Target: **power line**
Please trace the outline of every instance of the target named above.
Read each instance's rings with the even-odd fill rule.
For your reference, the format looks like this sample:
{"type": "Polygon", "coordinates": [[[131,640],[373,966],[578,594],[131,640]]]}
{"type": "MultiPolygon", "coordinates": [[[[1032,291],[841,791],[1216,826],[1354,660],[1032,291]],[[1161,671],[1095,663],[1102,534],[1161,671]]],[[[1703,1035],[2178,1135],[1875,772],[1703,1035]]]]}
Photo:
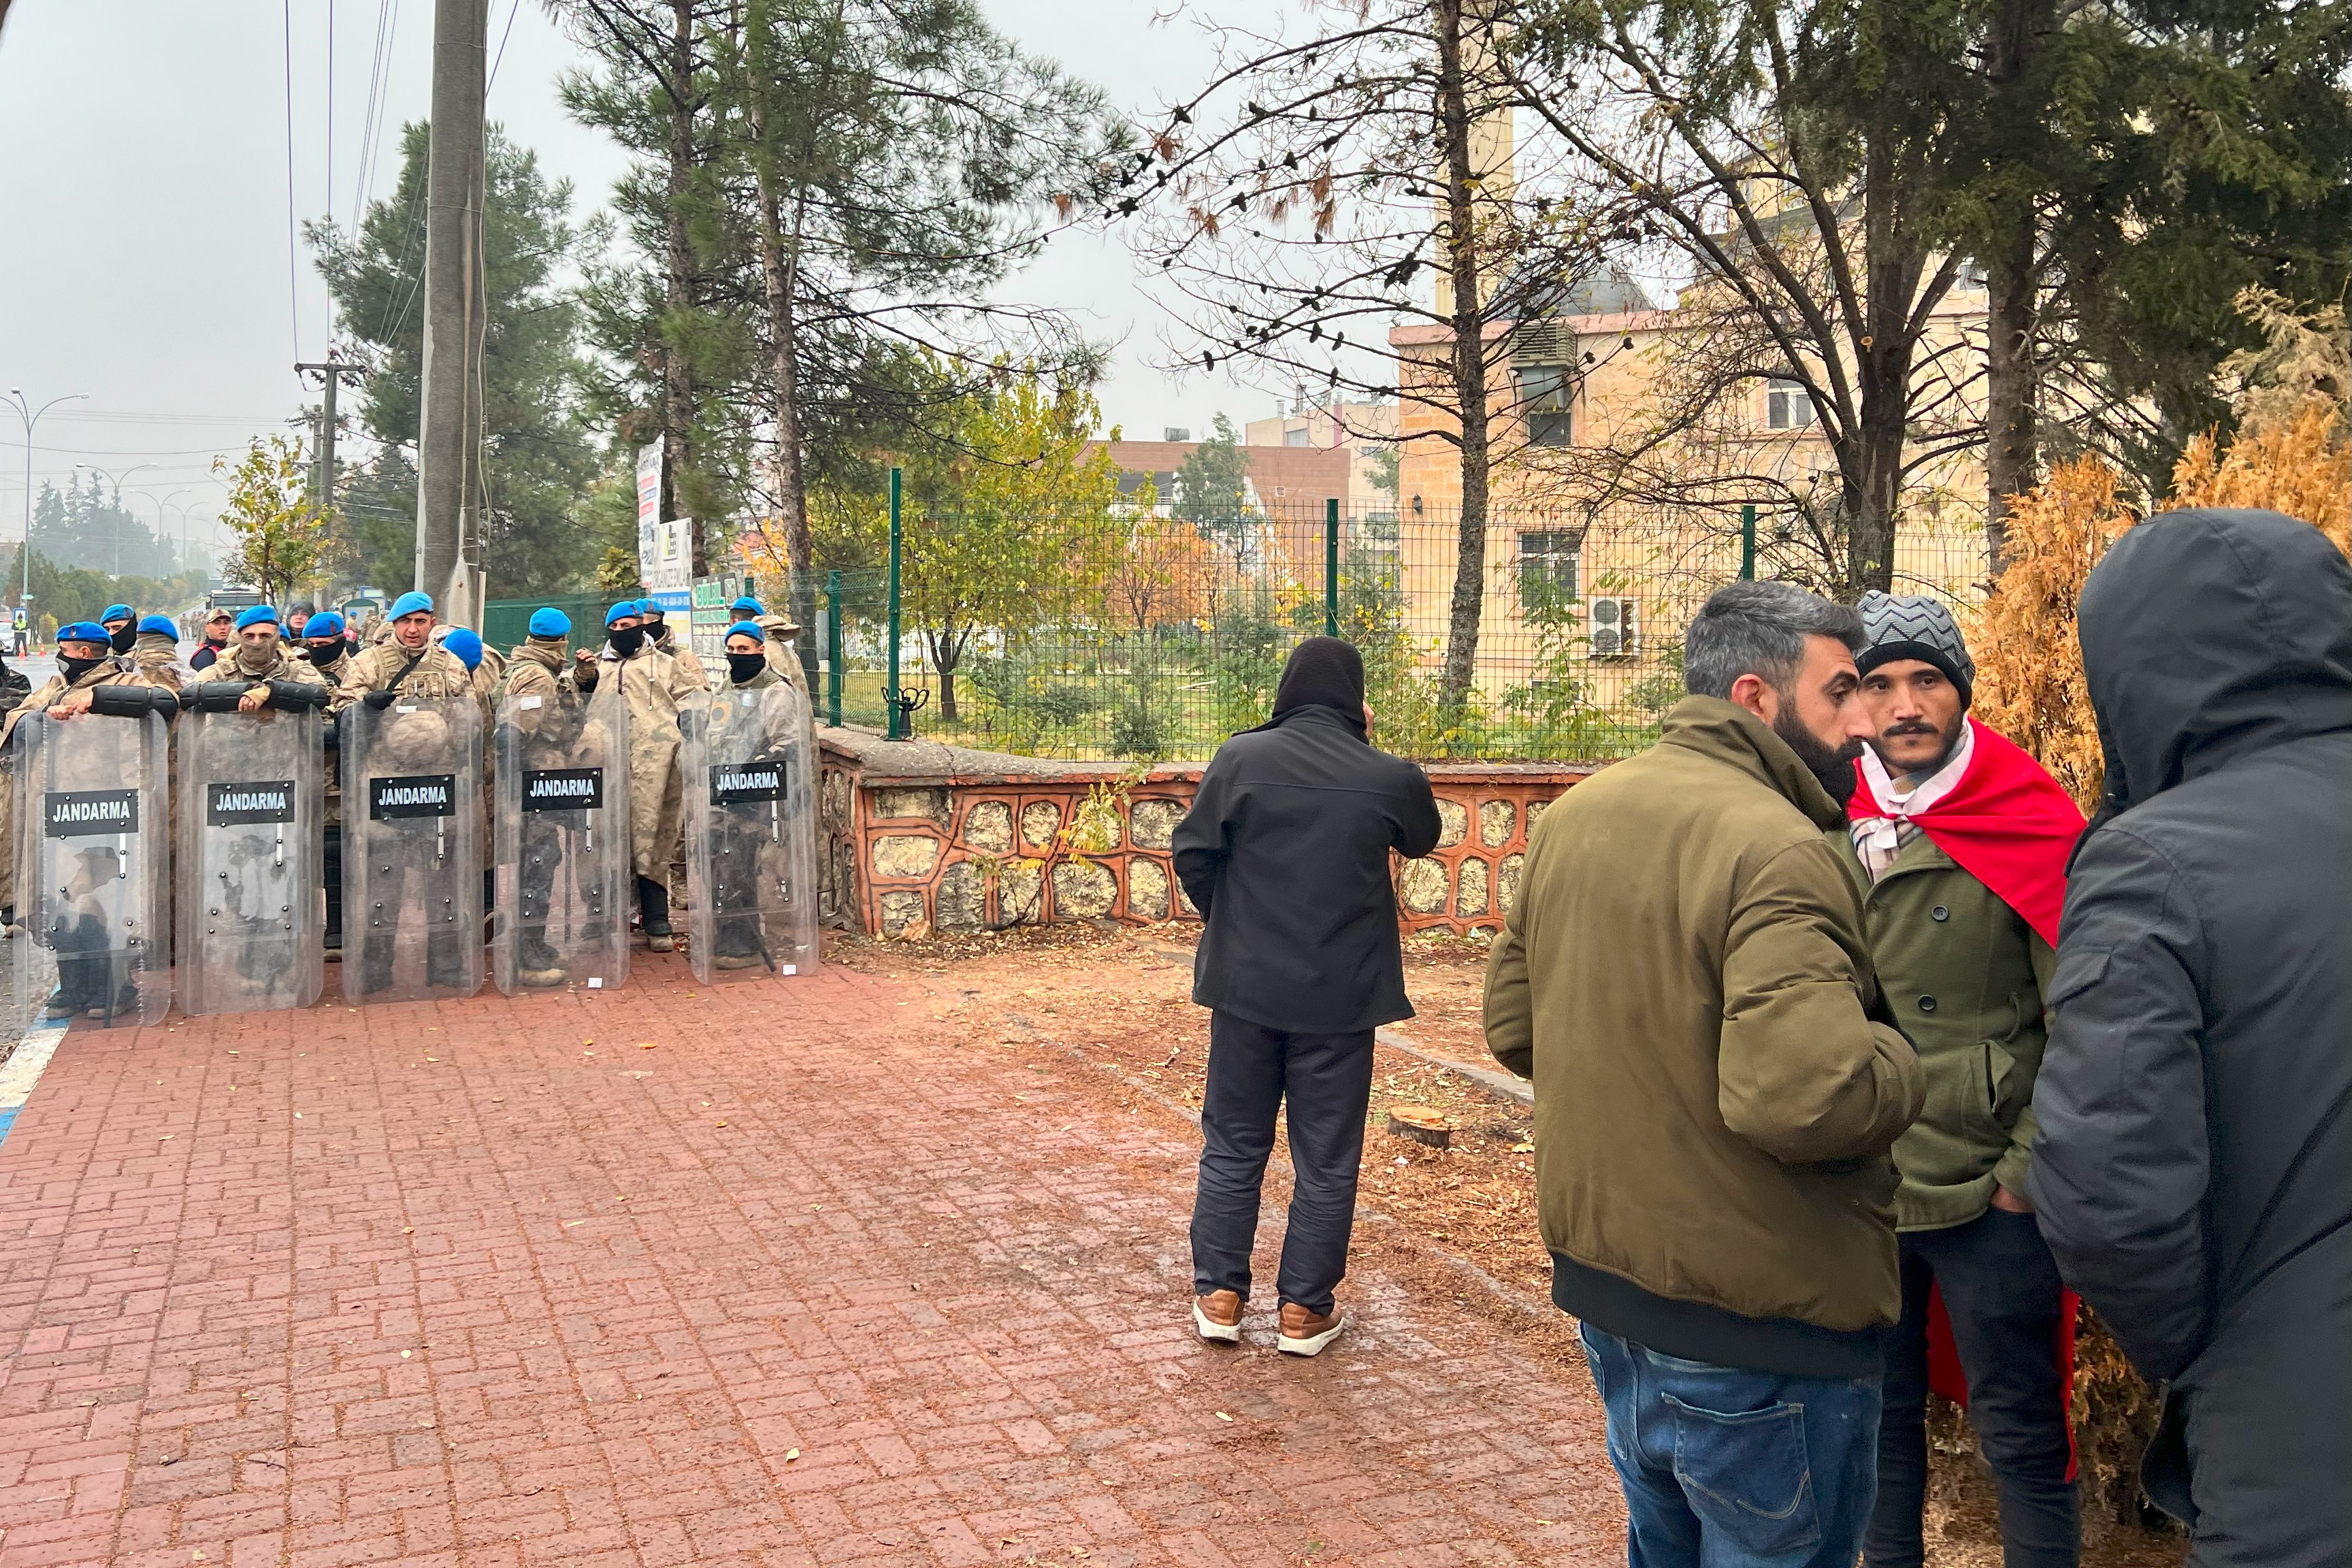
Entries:
{"type": "Polygon", "coordinates": [[[377,169],[382,121],[388,105],[386,87],[391,52],[397,33],[398,0],[379,0],[379,12],[370,78],[370,91],[362,123],[362,153],[351,226],[354,238],[358,236],[377,169]]]}
{"type": "Polygon", "coordinates": [[[493,59],[484,89],[486,99],[490,88],[494,86],[499,67],[502,60],[504,49],[514,25],[520,0],[513,0],[497,54],[493,59]]]}
{"type": "Polygon", "coordinates": [[[289,317],[295,360],[300,361],[299,310],[299,259],[293,113],[291,41],[291,0],[283,0],[282,16],[287,168],[289,304],[289,317]]]}

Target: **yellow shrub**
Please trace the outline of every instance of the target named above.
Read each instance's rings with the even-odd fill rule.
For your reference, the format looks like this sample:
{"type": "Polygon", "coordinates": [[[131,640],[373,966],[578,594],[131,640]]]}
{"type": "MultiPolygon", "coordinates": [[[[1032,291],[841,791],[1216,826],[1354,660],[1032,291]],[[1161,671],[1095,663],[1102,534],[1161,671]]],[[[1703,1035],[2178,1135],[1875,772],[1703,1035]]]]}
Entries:
{"type": "Polygon", "coordinates": [[[2224,451],[2210,432],[2194,438],[2175,469],[2169,508],[2212,507],[2268,509],[2314,523],[2340,549],[2352,555],[2352,446],[2339,415],[2325,402],[2308,401],[2293,418],[2242,432],[2224,451]]]}
{"type": "Polygon", "coordinates": [[[2013,500],[2008,525],[2008,565],[1969,628],[1969,646],[1979,671],[1973,710],[1978,718],[2029,752],[2088,811],[2094,806],[2103,773],[2103,760],[2084,679],[2075,615],[2083,585],[2111,542],[2137,519],[2118,495],[2118,476],[2097,458],[2088,457],[2056,466],[2040,486],[2013,500]]]}

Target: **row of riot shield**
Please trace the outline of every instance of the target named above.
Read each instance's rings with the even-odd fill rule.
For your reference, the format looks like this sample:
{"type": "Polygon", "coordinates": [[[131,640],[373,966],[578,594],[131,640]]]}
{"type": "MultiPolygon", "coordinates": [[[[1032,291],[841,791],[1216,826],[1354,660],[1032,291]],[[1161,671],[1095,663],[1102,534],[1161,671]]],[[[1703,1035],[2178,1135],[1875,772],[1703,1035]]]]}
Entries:
{"type": "MultiPolygon", "coordinates": [[[[180,1004],[191,1015],[309,1006],[323,990],[324,721],[315,711],[192,709],[179,731],[177,878],[168,812],[171,736],[162,716],[26,717],[16,732],[16,862],[26,940],[18,948],[22,995],[54,982],[65,1005],[114,1021],[156,1022],[170,1005],[173,970],[164,934],[176,900],[180,1004]]],[[[500,990],[619,987],[627,979],[632,868],[628,714],[618,683],[590,696],[570,689],[501,698],[493,721],[494,797],[486,847],[479,709],[470,697],[353,704],[341,714],[343,999],[352,1003],[472,995],[483,980],[483,851],[489,849],[497,884],[490,965],[500,990]]],[[[698,696],[682,711],[691,960],[700,982],[804,973],[816,961],[813,733],[805,703],[789,685],[698,696]]]]}

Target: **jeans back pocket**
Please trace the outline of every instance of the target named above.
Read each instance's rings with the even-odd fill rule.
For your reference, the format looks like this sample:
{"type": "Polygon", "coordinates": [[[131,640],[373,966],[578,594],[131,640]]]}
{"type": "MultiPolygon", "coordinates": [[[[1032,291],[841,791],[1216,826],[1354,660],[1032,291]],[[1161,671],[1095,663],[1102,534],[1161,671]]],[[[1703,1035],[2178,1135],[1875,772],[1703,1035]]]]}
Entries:
{"type": "Polygon", "coordinates": [[[1822,1540],[1804,1428],[1804,1406],[1783,1403],[1744,1414],[1711,1411],[1661,1394],[1673,1416],[1675,1434],[1674,1472],[1691,1506],[1709,1531],[1720,1531],[1742,1556],[1759,1563],[1783,1557],[1801,1562],[1822,1540]]]}

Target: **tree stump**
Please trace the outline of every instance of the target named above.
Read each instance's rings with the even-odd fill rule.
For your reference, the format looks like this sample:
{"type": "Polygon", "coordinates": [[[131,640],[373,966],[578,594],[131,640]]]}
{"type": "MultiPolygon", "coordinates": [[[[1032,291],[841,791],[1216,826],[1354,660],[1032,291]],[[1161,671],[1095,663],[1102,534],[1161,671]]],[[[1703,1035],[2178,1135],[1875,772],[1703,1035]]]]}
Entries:
{"type": "Polygon", "coordinates": [[[1390,1134],[1406,1138],[1431,1147],[1441,1149],[1450,1148],[1451,1129],[1444,1117],[1435,1110],[1422,1106],[1395,1106],[1388,1113],[1387,1130],[1390,1134]]]}

